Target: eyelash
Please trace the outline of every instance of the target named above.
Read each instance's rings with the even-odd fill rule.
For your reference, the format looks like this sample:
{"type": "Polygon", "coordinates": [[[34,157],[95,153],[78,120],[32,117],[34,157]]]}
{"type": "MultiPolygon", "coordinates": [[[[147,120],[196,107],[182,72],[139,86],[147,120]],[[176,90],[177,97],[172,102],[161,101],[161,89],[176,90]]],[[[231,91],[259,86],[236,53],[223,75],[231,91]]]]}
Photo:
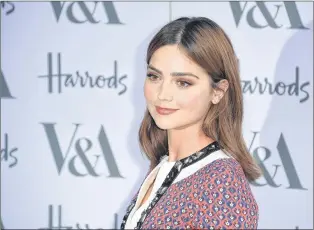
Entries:
{"type": "MultiPolygon", "coordinates": [[[[184,80],[182,80],[178,79],[177,82],[178,83],[182,83],[186,86],[178,85],[178,87],[182,88],[186,88],[192,85],[193,84],[188,81],[184,80]]],[[[149,73],[148,75],[147,73],[147,79],[148,77],[150,81],[154,82],[157,80],[153,80],[153,77],[158,78],[159,78],[159,77],[153,74],[149,73]]]]}

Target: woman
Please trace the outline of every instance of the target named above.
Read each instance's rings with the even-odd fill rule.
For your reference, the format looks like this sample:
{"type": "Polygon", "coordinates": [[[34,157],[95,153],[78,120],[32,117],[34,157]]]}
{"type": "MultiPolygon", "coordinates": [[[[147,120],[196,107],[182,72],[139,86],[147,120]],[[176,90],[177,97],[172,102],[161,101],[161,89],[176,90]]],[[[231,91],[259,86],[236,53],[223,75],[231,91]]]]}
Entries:
{"type": "Polygon", "coordinates": [[[184,17],[173,21],[163,27],[155,36],[149,44],[147,55],[147,76],[144,87],[144,93],[147,104],[147,110],[140,128],[139,135],[141,147],[151,161],[150,171],[141,186],[139,191],[133,199],[122,222],[121,229],[152,229],[156,228],[167,229],[209,228],[214,229],[225,228],[236,229],[256,229],[258,222],[258,207],[250,188],[249,181],[258,178],[261,171],[247,150],[242,134],[243,101],[237,59],[230,41],[226,34],[215,22],[203,17],[193,18],[184,17]]]}

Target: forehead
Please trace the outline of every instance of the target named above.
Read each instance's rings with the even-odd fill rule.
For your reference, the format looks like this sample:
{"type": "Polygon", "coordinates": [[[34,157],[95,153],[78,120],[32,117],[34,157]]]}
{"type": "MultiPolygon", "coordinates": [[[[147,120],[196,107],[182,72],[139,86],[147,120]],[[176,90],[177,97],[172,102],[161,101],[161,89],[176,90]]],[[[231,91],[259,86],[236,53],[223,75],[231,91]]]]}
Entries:
{"type": "Polygon", "coordinates": [[[206,71],[196,63],[194,62],[186,56],[184,52],[176,45],[168,45],[160,48],[155,51],[152,56],[149,64],[160,70],[164,73],[177,72],[189,72],[193,73],[197,75],[207,75],[206,71]]]}

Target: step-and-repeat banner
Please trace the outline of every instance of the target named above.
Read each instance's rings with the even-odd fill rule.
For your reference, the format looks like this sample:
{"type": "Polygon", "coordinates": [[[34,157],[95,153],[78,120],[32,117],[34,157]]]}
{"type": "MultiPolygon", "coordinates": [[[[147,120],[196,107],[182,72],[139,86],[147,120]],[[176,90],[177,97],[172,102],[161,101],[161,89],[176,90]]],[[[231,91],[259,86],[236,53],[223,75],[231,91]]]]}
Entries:
{"type": "Polygon", "coordinates": [[[239,59],[245,107],[243,130],[246,142],[251,153],[263,168],[264,176],[251,184],[260,209],[259,228],[303,229],[313,227],[313,19],[313,3],[299,2],[82,2],[1,2],[1,224],[3,228],[105,229],[118,227],[130,199],[138,188],[148,169],[148,161],[140,151],[137,138],[137,133],[145,108],[143,85],[145,77],[145,52],[150,39],[165,23],[182,16],[206,16],[217,22],[230,36],[239,59]]]}

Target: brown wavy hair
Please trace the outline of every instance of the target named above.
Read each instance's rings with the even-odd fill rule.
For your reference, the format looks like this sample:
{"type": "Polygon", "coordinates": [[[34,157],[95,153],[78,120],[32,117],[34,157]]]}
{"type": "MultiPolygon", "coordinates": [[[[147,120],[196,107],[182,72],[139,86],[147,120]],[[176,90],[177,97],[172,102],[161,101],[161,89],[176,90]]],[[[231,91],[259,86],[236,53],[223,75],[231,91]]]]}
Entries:
{"type": "MultiPolygon", "coordinates": [[[[193,61],[206,70],[209,76],[212,80],[212,87],[219,90],[219,80],[226,79],[230,85],[219,103],[211,105],[203,122],[202,129],[207,136],[217,141],[221,147],[223,151],[235,158],[241,165],[248,180],[256,180],[261,174],[261,170],[247,149],[242,132],[243,108],[243,100],[238,63],[234,50],[229,38],[219,25],[207,18],[203,17],[183,17],[175,20],[162,27],[159,31],[153,38],[148,47],[146,61],[148,65],[154,52],[162,46],[171,45],[176,45],[193,61]]],[[[151,170],[159,163],[161,157],[167,153],[168,145],[167,131],[159,128],[155,123],[150,113],[146,110],[139,132],[139,138],[141,150],[146,154],[151,163],[151,170]]]]}

